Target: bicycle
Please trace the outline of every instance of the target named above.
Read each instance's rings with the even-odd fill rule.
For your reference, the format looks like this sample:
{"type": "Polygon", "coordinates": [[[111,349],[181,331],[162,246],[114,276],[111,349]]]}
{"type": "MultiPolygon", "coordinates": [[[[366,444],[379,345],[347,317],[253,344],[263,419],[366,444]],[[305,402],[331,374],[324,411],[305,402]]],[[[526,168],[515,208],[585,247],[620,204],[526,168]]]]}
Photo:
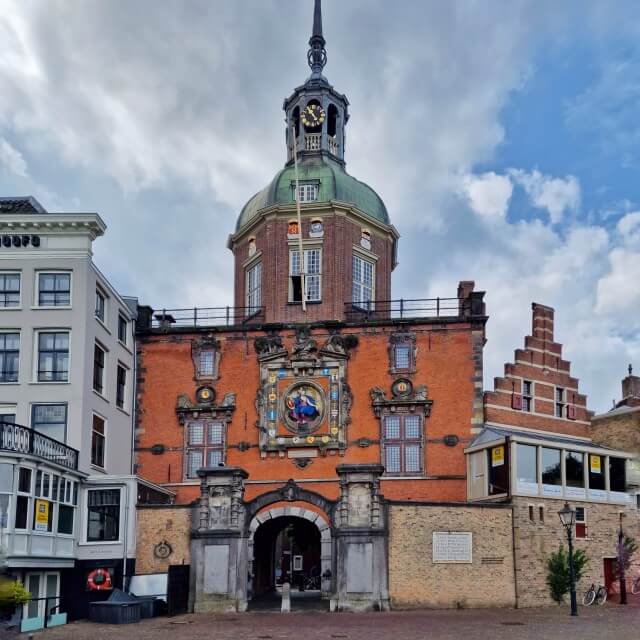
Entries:
{"type": "Polygon", "coordinates": [[[631,593],[634,595],[640,594],[640,574],[632,581],[631,588],[631,593]]]}
{"type": "Polygon", "coordinates": [[[605,585],[600,585],[596,586],[593,582],[590,587],[584,594],[582,600],[583,606],[588,606],[595,602],[595,604],[602,605],[606,602],[607,598],[607,591],[605,585]]]}

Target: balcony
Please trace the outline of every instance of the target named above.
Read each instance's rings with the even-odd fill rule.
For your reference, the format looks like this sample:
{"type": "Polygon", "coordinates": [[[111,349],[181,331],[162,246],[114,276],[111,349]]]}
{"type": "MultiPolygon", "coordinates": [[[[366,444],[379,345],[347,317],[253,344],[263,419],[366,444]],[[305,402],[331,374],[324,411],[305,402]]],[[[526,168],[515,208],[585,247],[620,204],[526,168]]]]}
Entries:
{"type": "MultiPolygon", "coordinates": [[[[317,151],[321,149],[322,135],[321,133],[306,133],[304,137],[304,150],[309,151],[317,151]]],[[[328,148],[330,153],[335,156],[339,156],[339,146],[335,136],[327,136],[328,148]]]]}
{"type": "Polygon", "coordinates": [[[60,465],[72,470],[78,470],[78,451],[60,442],[31,429],[17,424],[2,422],[0,426],[0,451],[33,455],[60,465]]]}

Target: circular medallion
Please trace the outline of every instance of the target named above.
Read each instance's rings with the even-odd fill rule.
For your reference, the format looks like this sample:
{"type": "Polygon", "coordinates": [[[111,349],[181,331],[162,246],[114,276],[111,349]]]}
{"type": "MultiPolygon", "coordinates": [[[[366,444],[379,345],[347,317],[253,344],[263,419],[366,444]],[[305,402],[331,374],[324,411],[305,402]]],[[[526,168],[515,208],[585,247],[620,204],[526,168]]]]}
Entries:
{"type": "Polygon", "coordinates": [[[325,411],[325,394],[322,388],[313,382],[296,382],[287,388],[282,396],[281,414],[286,427],[292,433],[302,436],[312,433],[318,429],[324,417],[325,411]]]}
{"type": "Polygon", "coordinates": [[[215,400],[215,392],[213,388],[206,386],[204,387],[200,387],[196,392],[196,399],[199,404],[212,404],[215,400]]]}
{"type": "Polygon", "coordinates": [[[392,388],[392,394],[396,397],[406,397],[412,394],[413,390],[413,386],[410,380],[404,378],[400,378],[393,383],[392,388]]]}
{"type": "Polygon", "coordinates": [[[339,431],[337,427],[332,427],[330,431],[332,435],[337,435],[339,431]]]}
{"type": "Polygon", "coordinates": [[[330,439],[329,436],[325,435],[323,436],[322,437],[322,442],[324,443],[328,443],[330,439]]]}
{"type": "Polygon", "coordinates": [[[161,559],[165,559],[169,557],[172,552],[172,547],[167,541],[163,541],[155,545],[153,552],[155,557],[161,559]]]}
{"type": "Polygon", "coordinates": [[[306,439],[307,443],[312,444],[315,440],[314,436],[308,436],[306,439]]]}

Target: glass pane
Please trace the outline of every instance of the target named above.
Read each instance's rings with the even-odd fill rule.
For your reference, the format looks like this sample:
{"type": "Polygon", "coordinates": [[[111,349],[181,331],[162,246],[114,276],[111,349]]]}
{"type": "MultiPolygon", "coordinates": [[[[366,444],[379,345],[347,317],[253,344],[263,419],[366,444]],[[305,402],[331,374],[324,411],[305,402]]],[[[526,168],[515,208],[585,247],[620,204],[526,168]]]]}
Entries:
{"type": "Polygon", "coordinates": [[[71,535],[73,532],[74,508],[67,505],[61,504],[59,505],[58,520],[58,533],[71,535]]]}
{"type": "Polygon", "coordinates": [[[105,423],[103,419],[98,416],[94,415],[93,418],[93,431],[99,434],[104,435],[104,429],[105,423]]]}
{"type": "Polygon", "coordinates": [[[584,456],[582,453],[574,452],[566,452],[565,464],[566,484],[567,486],[584,488],[584,456]]]}
{"type": "Polygon", "coordinates": [[[518,481],[537,484],[537,452],[535,446],[517,444],[516,454],[517,458],[517,475],[518,481]]]}
{"type": "Polygon", "coordinates": [[[410,473],[415,472],[421,471],[420,456],[421,449],[419,445],[407,445],[405,448],[405,471],[410,473]]]}
{"type": "Polygon", "coordinates": [[[27,617],[30,618],[38,617],[40,607],[40,603],[39,599],[40,595],[40,574],[32,574],[28,576],[27,587],[32,600],[27,604],[27,617]]]}
{"type": "Polygon", "coordinates": [[[29,498],[25,496],[17,496],[16,501],[16,510],[15,525],[15,529],[26,529],[27,525],[28,504],[29,498]]]}
{"type": "Polygon", "coordinates": [[[187,473],[188,477],[193,478],[197,477],[197,470],[202,467],[203,459],[203,451],[189,451],[188,456],[188,468],[187,473]]]}
{"type": "Polygon", "coordinates": [[[209,450],[208,453],[207,466],[214,467],[218,466],[222,464],[222,451],[218,450],[209,450]]]}
{"type": "Polygon", "coordinates": [[[405,417],[405,439],[419,439],[421,436],[421,420],[420,416],[414,415],[410,415],[405,417]]]}
{"type": "Polygon", "coordinates": [[[542,483],[550,485],[561,485],[562,480],[561,471],[561,454],[560,450],[541,447],[541,454],[542,483]]]}
{"type": "Polygon", "coordinates": [[[410,348],[407,346],[396,346],[395,351],[395,369],[408,369],[410,365],[410,348]]]}
{"type": "Polygon", "coordinates": [[[576,522],[585,522],[585,512],[584,507],[577,507],[575,508],[576,512],[576,522]]]}
{"type": "Polygon", "coordinates": [[[611,491],[620,492],[626,492],[625,460],[620,458],[609,457],[610,488],[611,491]]]}
{"type": "Polygon", "coordinates": [[[14,468],[12,464],[0,463],[0,493],[11,493],[13,490],[13,470],[14,468]]]}
{"type": "Polygon", "coordinates": [[[385,432],[385,439],[400,439],[400,418],[397,416],[388,416],[384,418],[385,432]]]}
{"type": "Polygon", "coordinates": [[[53,291],[55,287],[55,274],[43,274],[45,273],[39,275],[39,289],[42,291],[53,291]]]}
{"type": "Polygon", "coordinates": [[[209,444],[223,444],[223,424],[218,422],[216,423],[211,423],[209,426],[209,438],[208,440],[209,444]]]}
{"type": "Polygon", "coordinates": [[[20,467],[19,472],[18,491],[25,493],[31,493],[31,469],[20,467]]]}
{"type": "Polygon", "coordinates": [[[48,610],[54,607],[57,603],[55,599],[58,595],[58,574],[48,574],[46,577],[46,589],[45,596],[52,599],[48,601],[47,606],[48,610]]]}
{"type": "Polygon", "coordinates": [[[213,376],[214,372],[214,351],[210,350],[200,351],[200,376],[213,376]]]}
{"type": "Polygon", "coordinates": [[[39,333],[39,346],[40,350],[54,350],[55,344],[56,334],[52,333],[39,333]]]}
{"type": "Polygon", "coordinates": [[[385,465],[387,473],[396,473],[400,472],[400,445],[387,445],[385,448],[385,465]]]}
{"type": "Polygon", "coordinates": [[[204,444],[204,427],[203,423],[197,422],[193,422],[189,424],[188,439],[188,444],[193,445],[199,445],[204,444]]]}
{"type": "Polygon", "coordinates": [[[598,490],[605,491],[605,460],[603,456],[589,454],[589,489],[598,490]]]}

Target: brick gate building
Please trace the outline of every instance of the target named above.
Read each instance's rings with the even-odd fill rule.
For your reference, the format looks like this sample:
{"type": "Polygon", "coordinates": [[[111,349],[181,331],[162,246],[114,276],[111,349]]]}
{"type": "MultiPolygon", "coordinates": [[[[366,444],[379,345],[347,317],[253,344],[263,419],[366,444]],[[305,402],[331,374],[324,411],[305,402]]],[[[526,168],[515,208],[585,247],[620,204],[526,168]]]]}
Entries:
{"type": "MultiPolygon", "coordinates": [[[[397,262],[399,236],[380,197],[370,187],[350,176],[345,169],[345,128],[349,118],[347,98],[332,87],[322,73],[326,60],[319,0],[308,55],[312,75],[285,100],[287,160],[272,182],[245,204],[227,244],[234,257],[235,307],[169,310],[138,308],[138,386],[136,450],[136,472],[176,493],[175,505],[140,507],[137,564],[139,573],[163,573],[172,564],[191,564],[191,606],[195,611],[242,610],[267,599],[286,581],[294,585],[294,595],[309,590],[337,610],[386,609],[390,606],[515,606],[518,563],[513,544],[513,515],[520,507],[507,483],[497,495],[475,471],[467,478],[467,464],[486,465],[487,450],[502,446],[503,463],[510,459],[502,432],[495,444],[483,403],[482,362],[487,317],[482,293],[463,280],[452,297],[429,300],[392,300],[390,275],[397,262]]],[[[539,386],[538,428],[577,436],[583,445],[589,419],[585,397],[576,393],[562,399],[573,413],[560,421],[553,419],[554,391],[539,386]]],[[[512,419],[511,397],[524,392],[506,380],[486,407],[488,420],[524,427],[520,412],[512,419]]],[[[553,357],[557,374],[569,375],[551,335],[543,338],[547,321],[540,319],[530,339],[532,368],[542,352],[553,357]]]]}

